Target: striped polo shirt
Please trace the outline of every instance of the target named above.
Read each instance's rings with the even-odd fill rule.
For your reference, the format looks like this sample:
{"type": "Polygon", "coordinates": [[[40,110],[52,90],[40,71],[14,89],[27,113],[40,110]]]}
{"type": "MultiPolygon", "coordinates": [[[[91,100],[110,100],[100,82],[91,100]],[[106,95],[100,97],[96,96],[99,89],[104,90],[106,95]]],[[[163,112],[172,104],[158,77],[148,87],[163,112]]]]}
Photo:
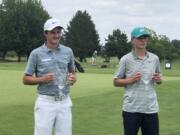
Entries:
{"type": "MultiPolygon", "coordinates": [[[[123,98],[123,111],[129,112],[150,113],[154,113],[158,112],[159,109],[156,92],[154,87],[155,83],[155,82],[152,81],[152,76],[148,83],[144,82],[141,76],[141,80],[138,82],[131,84],[125,86],[125,92],[123,98]]],[[[145,77],[146,73],[152,74],[156,73],[160,73],[161,74],[159,58],[155,54],[148,52],[146,52],[145,59],[140,59],[133,51],[123,56],[120,60],[119,67],[114,77],[115,78],[126,78],[130,77],[136,73],[139,72],[143,75],[143,73],[145,77]]]]}

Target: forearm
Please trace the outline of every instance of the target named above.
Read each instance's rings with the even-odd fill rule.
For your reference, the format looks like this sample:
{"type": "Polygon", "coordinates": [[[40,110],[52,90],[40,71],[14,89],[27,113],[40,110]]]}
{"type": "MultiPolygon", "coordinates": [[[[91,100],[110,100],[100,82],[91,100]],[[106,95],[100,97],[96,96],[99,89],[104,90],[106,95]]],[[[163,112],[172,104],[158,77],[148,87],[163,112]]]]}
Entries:
{"type": "Polygon", "coordinates": [[[70,85],[73,85],[77,80],[76,72],[72,71],[74,72],[69,72],[68,76],[68,80],[70,85]]]}
{"type": "Polygon", "coordinates": [[[117,78],[113,80],[114,86],[119,87],[123,87],[127,85],[134,83],[133,82],[130,78],[122,79],[117,79],[117,78]]]}
{"type": "Polygon", "coordinates": [[[162,75],[157,73],[155,75],[154,73],[152,80],[157,84],[161,84],[162,82],[162,75]]]}
{"type": "Polygon", "coordinates": [[[43,82],[43,78],[41,77],[37,77],[28,75],[24,75],[23,78],[23,83],[26,85],[34,85],[39,84],[43,82]]]}

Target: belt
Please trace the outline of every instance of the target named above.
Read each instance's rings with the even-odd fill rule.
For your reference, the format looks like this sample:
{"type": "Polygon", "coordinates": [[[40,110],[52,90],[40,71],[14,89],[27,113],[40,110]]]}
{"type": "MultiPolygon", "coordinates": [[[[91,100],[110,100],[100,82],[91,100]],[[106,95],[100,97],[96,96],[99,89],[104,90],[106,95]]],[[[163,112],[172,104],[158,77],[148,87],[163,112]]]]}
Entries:
{"type": "Polygon", "coordinates": [[[61,101],[65,99],[66,97],[67,99],[67,95],[63,95],[55,96],[44,95],[38,94],[38,97],[51,100],[56,101],[61,101]]]}

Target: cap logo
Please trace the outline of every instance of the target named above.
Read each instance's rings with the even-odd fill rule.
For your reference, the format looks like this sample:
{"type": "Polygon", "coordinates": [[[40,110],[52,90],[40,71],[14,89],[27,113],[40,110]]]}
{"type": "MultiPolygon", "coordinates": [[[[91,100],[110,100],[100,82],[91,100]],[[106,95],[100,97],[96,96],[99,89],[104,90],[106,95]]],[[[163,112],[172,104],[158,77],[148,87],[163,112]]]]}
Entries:
{"type": "Polygon", "coordinates": [[[55,24],[57,22],[52,22],[52,24],[55,24]]]}
{"type": "Polygon", "coordinates": [[[140,29],[140,32],[143,32],[144,30],[145,29],[140,29]]]}

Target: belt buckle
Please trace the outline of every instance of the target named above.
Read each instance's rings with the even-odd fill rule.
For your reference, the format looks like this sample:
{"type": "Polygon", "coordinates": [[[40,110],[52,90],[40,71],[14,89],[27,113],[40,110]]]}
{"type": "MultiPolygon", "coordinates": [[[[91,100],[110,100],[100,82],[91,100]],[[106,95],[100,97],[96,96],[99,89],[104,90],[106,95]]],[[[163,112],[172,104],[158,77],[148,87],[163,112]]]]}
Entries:
{"type": "Polygon", "coordinates": [[[61,101],[66,97],[63,95],[59,95],[61,96],[55,96],[55,101],[61,101]]]}

